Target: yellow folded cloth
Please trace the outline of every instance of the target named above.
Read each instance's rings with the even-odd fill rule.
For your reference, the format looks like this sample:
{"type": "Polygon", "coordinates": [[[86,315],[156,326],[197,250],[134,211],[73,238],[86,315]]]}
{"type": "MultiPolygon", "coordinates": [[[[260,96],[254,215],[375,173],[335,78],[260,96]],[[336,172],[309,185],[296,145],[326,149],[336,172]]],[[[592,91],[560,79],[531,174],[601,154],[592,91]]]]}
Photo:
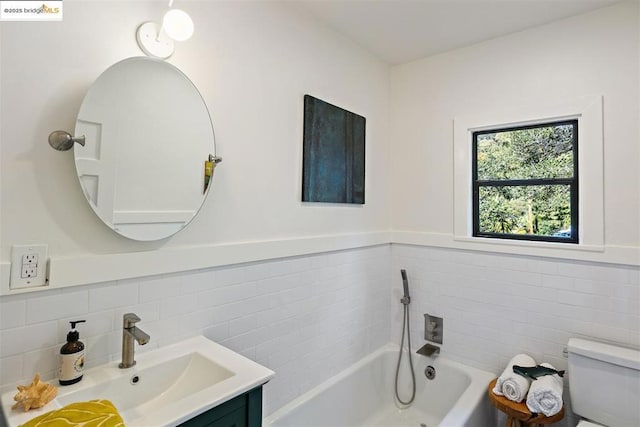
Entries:
{"type": "Polygon", "coordinates": [[[108,400],[92,400],[90,401],[73,403],[34,418],[23,424],[21,427],[60,427],[73,426],[96,427],[124,427],[124,422],[114,405],[108,400]]]}

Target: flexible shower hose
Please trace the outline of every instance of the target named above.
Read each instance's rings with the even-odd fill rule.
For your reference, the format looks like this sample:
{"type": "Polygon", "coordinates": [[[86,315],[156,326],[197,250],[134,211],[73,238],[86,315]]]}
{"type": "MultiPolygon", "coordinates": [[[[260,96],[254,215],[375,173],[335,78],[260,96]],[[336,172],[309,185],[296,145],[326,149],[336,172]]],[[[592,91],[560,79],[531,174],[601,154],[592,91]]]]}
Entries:
{"type": "Polygon", "coordinates": [[[416,382],[414,369],[411,356],[411,345],[409,323],[409,304],[404,304],[402,336],[400,345],[399,354],[395,377],[395,394],[398,401],[403,405],[410,405],[414,401],[416,392],[416,382]],[[398,385],[399,373],[402,357],[404,343],[405,329],[407,333],[408,355],[412,381],[412,391],[411,398],[407,401],[403,401],[400,397],[398,391],[398,385]]]}

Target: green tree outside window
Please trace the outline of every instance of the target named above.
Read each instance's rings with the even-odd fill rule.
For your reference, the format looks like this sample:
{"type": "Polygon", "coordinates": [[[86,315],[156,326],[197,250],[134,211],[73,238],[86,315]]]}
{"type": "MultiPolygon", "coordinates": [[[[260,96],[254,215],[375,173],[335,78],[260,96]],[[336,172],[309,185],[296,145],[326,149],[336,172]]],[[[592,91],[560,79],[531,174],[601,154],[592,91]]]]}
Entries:
{"type": "Polygon", "coordinates": [[[577,120],[501,129],[473,132],[474,188],[474,236],[508,238],[524,240],[539,240],[577,243],[577,120]]]}

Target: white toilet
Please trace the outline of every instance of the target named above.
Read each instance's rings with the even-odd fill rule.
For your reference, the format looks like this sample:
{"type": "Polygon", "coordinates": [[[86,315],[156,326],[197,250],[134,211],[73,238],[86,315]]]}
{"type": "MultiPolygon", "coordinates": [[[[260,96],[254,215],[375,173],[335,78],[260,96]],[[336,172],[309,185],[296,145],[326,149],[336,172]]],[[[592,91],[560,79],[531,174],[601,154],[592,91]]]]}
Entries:
{"type": "Polygon", "coordinates": [[[568,343],[568,373],[572,411],[583,419],[578,423],[578,427],[593,427],[597,426],[620,427],[640,427],[640,351],[577,338],[571,338],[568,343]]]}

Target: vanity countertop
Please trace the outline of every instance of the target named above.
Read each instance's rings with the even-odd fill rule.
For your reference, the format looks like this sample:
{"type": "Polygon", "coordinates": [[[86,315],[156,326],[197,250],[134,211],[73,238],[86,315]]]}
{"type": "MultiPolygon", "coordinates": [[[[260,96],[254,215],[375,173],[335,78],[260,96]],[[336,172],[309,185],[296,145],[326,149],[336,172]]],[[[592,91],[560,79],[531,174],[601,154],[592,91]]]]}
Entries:
{"type": "MultiPolygon", "coordinates": [[[[99,399],[106,399],[113,402],[127,426],[168,426],[177,425],[269,381],[274,376],[274,372],[202,336],[198,336],[187,340],[136,355],[137,363],[133,368],[119,369],[116,361],[87,370],[81,382],[68,386],[59,386],[57,397],[42,408],[29,411],[12,410],[14,391],[4,393],[1,398],[2,407],[8,427],[17,426],[37,416],[62,407],[70,403],[99,399]]],[[[50,381],[57,386],[57,380],[50,381]]]]}

